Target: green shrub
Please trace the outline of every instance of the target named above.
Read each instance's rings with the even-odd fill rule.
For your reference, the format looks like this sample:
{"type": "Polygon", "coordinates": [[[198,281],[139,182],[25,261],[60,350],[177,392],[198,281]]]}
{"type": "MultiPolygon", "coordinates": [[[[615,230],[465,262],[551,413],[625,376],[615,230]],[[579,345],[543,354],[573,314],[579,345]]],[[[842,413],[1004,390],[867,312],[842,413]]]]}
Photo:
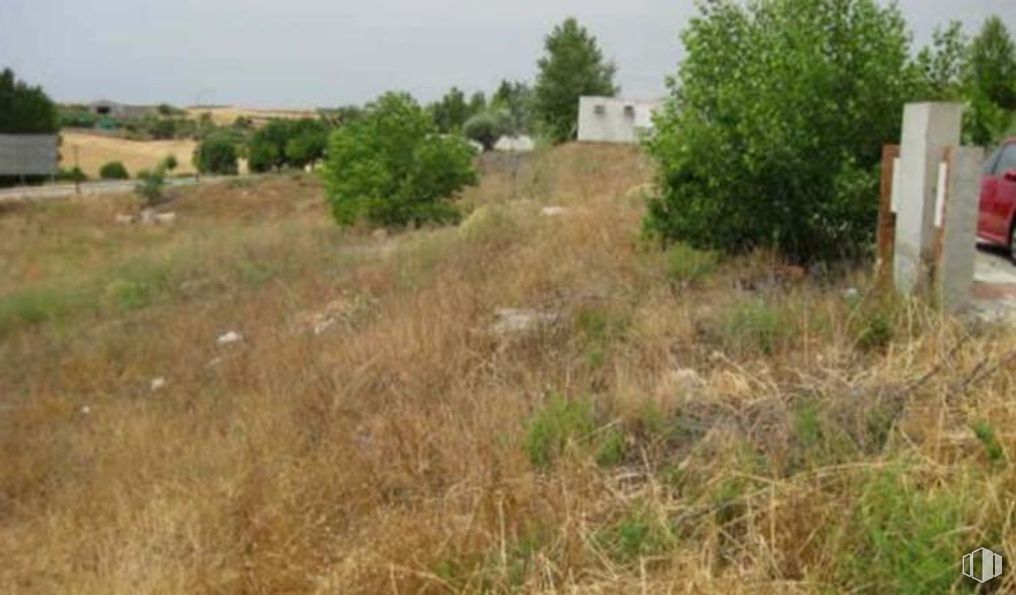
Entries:
{"type": "Polygon", "coordinates": [[[667,272],[672,281],[683,286],[693,285],[714,273],[717,268],[719,259],[718,253],[711,251],[698,250],[683,242],[679,242],[668,249],[666,254],[667,272]]]}
{"type": "Polygon", "coordinates": [[[251,171],[258,172],[265,172],[290,167],[302,168],[306,165],[315,163],[323,157],[327,144],[328,135],[330,128],[324,120],[310,118],[296,120],[275,119],[255,132],[248,145],[248,158],[251,171]]]}
{"type": "Polygon", "coordinates": [[[369,108],[366,116],[333,132],[329,142],[328,156],[321,173],[336,221],[342,225],[350,225],[362,219],[374,225],[394,226],[429,222],[455,222],[460,216],[451,201],[454,195],[467,185],[476,184],[477,178],[473,165],[473,151],[463,139],[439,135],[429,117],[409,95],[391,93],[383,96],[369,108]]]}
{"type": "Polygon", "coordinates": [[[201,174],[236,175],[238,171],[238,162],[237,149],[231,140],[221,135],[213,135],[202,141],[195,150],[193,161],[195,166],[201,174]]]}
{"type": "Polygon", "coordinates": [[[542,468],[546,468],[561,455],[569,443],[589,435],[595,428],[591,404],[587,401],[570,401],[559,395],[553,395],[531,420],[525,441],[525,449],[533,465],[542,468]]]}
{"type": "Polygon", "coordinates": [[[61,168],[56,176],[57,180],[71,182],[82,182],[87,181],[88,177],[79,167],[76,166],[68,169],[61,168]]]}
{"type": "Polygon", "coordinates": [[[740,303],[727,314],[723,331],[725,345],[736,352],[760,352],[766,355],[772,354],[789,332],[786,317],[774,307],[764,302],[751,301],[740,303]]]}
{"type": "Polygon", "coordinates": [[[896,6],[882,7],[874,0],[763,0],[745,5],[731,0],[700,3],[700,12],[682,36],[687,53],[677,76],[670,81],[671,97],[656,117],[655,135],[649,142],[649,151],[659,164],[661,196],[650,200],[646,229],[667,241],[682,240],[696,247],[741,252],[762,246],[773,246],[795,262],[840,258],[863,253],[873,236],[877,212],[878,168],[883,144],[898,141],[903,104],[912,98],[914,86],[908,52],[908,31],[896,6]]]}
{"type": "Polygon", "coordinates": [[[642,558],[658,555],[675,545],[677,541],[673,532],[664,520],[657,519],[647,511],[642,509],[634,509],[613,526],[597,534],[597,542],[607,553],[614,562],[621,564],[631,564],[637,562],[642,558]]]}
{"type": "Polygon", "coordinates": [[[135,191],[142,200],[144,206],[154,206],[164,200],[165,180],[165,170],[161,165],[152,170],[142,170],[137,175],[137,182],[135,185],[135,191]]]}
{"type": "Polygon", "coordinates": [[[841,530],[853,543],[841,551],[852,551],[854,555],[840,557],[840,578],[846,590],[857,592],[906,593],[914,595],[948,593],[961,577],[958,568],[960,555],[972,548],[957,528],[965,526],[961,504],[958,498],[943,490],[931,491],[915,485],[905,479],[897,469],[875,471],[865,484],[853,514],[847,517],[841,530]]]}
{"type": "Polygon", "coordinates": [[[996,463],[1001,462],[1005,460],[1005,452],[1003,447],[999,441],[993,428],[988,422],[980,421],[971,426],[976,436],[983,446],[988,457],[991,462],[996,463]]]}
{"type": "Polygon", "coordinates": [[[103,165],[100,170],[100,178],[107,180],[123,180],[129,178],[129,173],[121,161],[112,161],[103,165]]]}

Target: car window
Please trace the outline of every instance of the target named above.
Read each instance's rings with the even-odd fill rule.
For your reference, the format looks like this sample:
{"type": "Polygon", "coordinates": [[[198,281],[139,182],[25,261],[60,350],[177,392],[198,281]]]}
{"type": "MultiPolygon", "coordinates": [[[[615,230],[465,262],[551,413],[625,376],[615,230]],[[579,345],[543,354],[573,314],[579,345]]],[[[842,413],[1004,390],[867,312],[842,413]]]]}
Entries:
{"type": "Polygon", "coordinates": [[[992,152],[988,158],[984,161],[983,175],[988,176],[994,175],[995,171],[995,167],[1005,146],[1001,146],[992,152]]]}
{"type": "Polygon", "coordinates": [[[1009,144],[1003,148],[1002,154],[997,163],[995,169],[995,175],[1001,175],[1005,172],[1011,169],[1016,169],[1016,144],[1009,144]]]}

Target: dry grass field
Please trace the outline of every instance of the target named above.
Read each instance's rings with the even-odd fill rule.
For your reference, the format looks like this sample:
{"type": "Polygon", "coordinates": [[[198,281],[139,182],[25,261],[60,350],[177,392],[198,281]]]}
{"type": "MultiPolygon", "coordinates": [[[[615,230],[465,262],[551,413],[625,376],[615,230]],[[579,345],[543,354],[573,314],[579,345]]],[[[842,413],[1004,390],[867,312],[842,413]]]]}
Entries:
{"type": "Polygon", "coordinates": [[[210,114],[213,122],[220,126],[228,126],[233,124],[238,117],[250,118],[256,123],[263,123],[271,119],[284,119],[317,118],[316,110],[247,108],[235,106],[219,106],[217,107],[197,107],[187,108],[188,118],[198,119],[205,113],[210,114]]]}
{"type": "MultiPolygon", "coordinates": [[[[304,176],[178,190],[175,227],[116,226],[113,216],[133,205],[131,196],[3,207],[0,225],[0,593],[972,593],[960,575],[960,556],[982,545],[1014,555],[1016,335],[1009,329],[967,327],[914,303],[874,298],[866,271],[814,271],[806,279],[763,254],[724,261],[680,247],[665,253],[639,239],[649,167],[635,148],[572,145],[537,154],[521,169],[513,200],[507,171],[489,162],[482,183],[462,198],[470,214],[461,226],[387,234],[340,230],[330,221],[318,182],[304,176]],[[232,330],[243,340],[221,345],[216,339],[232,330]],[[565,208],[552,217],[540,210],[551,205],[565,208]]],[[[1006,572],[997,592],[1016,591],[1016,575],[1006,572]]]]}
{"type": "Polygon", "coordinates": [[[135,141],[83,132],[63,131],[62,136],[60,168],[72,168],[75,164],[74,147],[78,147],[78,158],[81,169],[90,178],[95,179],[99,178],[99,170],[106,163],[112,161],[121,161],[126,167],[132,177],[141,170],[153,168],[168,155],[175,155],[179,165],[175,171],[182,174],[193,173],[192,156],[197,144],[194,140],[135,141]]]}

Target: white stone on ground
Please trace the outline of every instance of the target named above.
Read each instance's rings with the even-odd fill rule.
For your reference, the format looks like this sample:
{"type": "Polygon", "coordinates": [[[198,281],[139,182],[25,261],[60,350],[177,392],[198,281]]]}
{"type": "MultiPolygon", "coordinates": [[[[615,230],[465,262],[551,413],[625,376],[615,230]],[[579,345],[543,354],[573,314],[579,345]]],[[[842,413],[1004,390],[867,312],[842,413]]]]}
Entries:
{"type": "Polygon", "coordinates": [[[223,334],[218,337],[217,342],[220,345],[228,345],[238,343],[243,341],[243,336],[239,333],[235,331],[230,331],[223,334]]]}

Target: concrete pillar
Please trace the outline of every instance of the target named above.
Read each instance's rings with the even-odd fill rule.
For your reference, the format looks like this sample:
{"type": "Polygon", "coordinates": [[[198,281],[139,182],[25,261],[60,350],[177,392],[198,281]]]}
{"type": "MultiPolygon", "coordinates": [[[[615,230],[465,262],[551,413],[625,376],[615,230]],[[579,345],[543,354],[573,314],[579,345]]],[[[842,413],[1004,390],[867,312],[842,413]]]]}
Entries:
{"type": "Polygon", "coordinates": [[[936,189],[939,167],[945,148],[959,146],[963,105],[955,103],[913,103],[905,105],[900,160],[900,187],[898,196],[894,258],[894,275],[897,289],[906,293],[927,290],[934,259],[935,234],[934,223],[936,189]]]}
{"type": "Polygon", "coordinates": [[[957,147],[950,150],[943,220],[941,258],[936,280],[941,304],[946,311],[955,312],[965,309],[970,299],[974,278],[976,253],[976,231],[979,207],[981,171],[985,153],[980,147],[957,147]]]}

